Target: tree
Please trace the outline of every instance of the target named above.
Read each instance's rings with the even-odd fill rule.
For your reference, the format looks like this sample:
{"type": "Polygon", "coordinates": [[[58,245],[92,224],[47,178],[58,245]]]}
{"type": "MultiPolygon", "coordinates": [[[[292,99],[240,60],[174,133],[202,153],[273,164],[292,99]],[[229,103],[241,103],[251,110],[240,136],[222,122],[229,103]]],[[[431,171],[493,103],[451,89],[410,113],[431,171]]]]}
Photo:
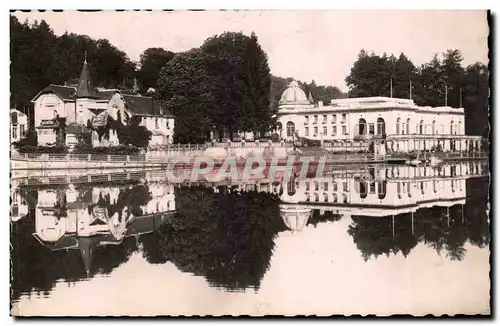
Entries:
{"type": "Polygon", "coordinates": [[[175,54],[174,52],[168,51],[162,48],[148,48],[141,54],[140,59],[140,68],[137,73],[137,77],[140,84],[142,93],[146,92],[150,88],[157,89],[157,82],[160,75],[161,70],[168,62],[174,58],[175,54]]]}
{"type": "Polygon", "coordinates": [[[216,98],[214,86],[214,82],[208,70],[208,65],[211,57],[207,55],[197,48],[183,53],[179,53],[170,61],[166,65],[161,71],[158,81],[159,95],[163,106],[168,108],[176,117],[176,131],[174,137],[174,142],[181,143],[202,143],[209,139],[208,135],[213,125],[214,112],[216,111],[216,98]]]}

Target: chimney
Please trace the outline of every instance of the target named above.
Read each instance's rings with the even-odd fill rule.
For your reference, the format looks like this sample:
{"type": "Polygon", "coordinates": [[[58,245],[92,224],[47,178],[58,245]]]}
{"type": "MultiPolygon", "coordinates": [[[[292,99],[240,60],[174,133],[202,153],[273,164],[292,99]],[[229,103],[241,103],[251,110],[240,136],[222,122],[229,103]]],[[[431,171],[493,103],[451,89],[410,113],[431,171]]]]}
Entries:
{"type": "Polygon", "coordinates": [[[323,105],[323,101],[318,101],[318,107],[322,107],[323,105]]]}

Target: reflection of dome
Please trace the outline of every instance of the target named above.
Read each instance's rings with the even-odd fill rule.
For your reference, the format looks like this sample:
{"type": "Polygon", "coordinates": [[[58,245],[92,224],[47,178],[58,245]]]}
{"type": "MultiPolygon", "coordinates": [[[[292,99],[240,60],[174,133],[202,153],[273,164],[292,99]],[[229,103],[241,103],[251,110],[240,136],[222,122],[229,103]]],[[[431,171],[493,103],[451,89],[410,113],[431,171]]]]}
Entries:
{"type": "Polygon", "coordinates": [[[306,95],[304,91],[301,89],[296,81],[292,81],[287,88],[283,93],[281,98],[279,102],[280,105],[293,104],[303,104],[307,105],[311,104],[306,95]]]}
{"type": "Polygon", "coordinates": [[[115,213],[108,221],[108,225],[110,229],[110,232],[112,235],[116,240],[120,240],[124,237],[126,230],[126,226],[127,222],[125,217],[121,216],[117,213],[115,213]]]}
{"type": "Polygon", "coordinates": [[[293,231],[300,231],[304,228],[308,221],[312,211],[311,209],[302,207],[297,205],[289,205],[281,204],[280,207],[280,212],[284,222],[287,227],[293,231]]]}

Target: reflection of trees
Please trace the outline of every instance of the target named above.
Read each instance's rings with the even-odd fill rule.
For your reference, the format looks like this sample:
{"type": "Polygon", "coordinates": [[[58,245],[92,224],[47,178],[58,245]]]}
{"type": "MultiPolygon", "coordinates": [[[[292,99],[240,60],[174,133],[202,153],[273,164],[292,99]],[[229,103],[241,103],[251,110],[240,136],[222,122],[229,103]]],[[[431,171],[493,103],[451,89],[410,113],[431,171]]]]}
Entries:
{"type": "MultiPolygon", "coordinates": [[[[16,300],[23,293],[34,291],[48,293],[57,281],[62,280],[69,282],[73,282],[87,278],[86,272],[80,251],[76,249],[52,251],[39,243],[32,235],[35,229],[35,220],[31,214],[11,225],[11,256],[12,278],[11,284],[12,294],[12,299],[16,300]]],[[[95,247],[90,278],[97,273],[107,274],[120,265],[126,262],[136,247],[135,238],[125,238],[121,244],[95,247]]]]}
{"type": "MultiPolygon", "coordinates": [[[[86,270],[81,253],[77,248],[53,251],[39,243],[32,234],[36,230],[35,221],[35,209],[39,192],[30,188],[23,188],[22,193],[25,197],[28,204],[29,214],[22,219],[11,224],[11,244],[12,280],[11,284],[12,290],[12,299],[17,299],[22,293],[26,293],[32,290],[46,292],[50,291],[56,282],[61,279],[65,281],[72,282],[87,278],[86,270]]],[[[92,251],[91,260],[92,267],[89,272],[89,277],[93,277],[97,273],[107,274],[127,260],[137,247],[135,238],[126,238],[119,244],[112,244],[103,246],[99,245],[99,235],[92,239],[92,251]]],[[[124,207],[129,207],[129,211],[133,214],[142,215],[142,207],[152,199],[147,185],[137,185],[121,189],[119,197],[115,205],[111,205],[109,200],[101,196],[97,204],[102,204],[108,208],[110,213],[122,212],[124,207]]],[[[91,202],[92,198],[91,188],[85,187],[79,189],[78,200],[82,202],[91,202]]]]}
{"type": "Polygon", "coordinates": [[[333,222],[338,221],[343,217],[339,214],[335,214],[331,211],[325,211],[322,215],[320,211],[321,210],[316,209],[312,211],[312,214],[307,224],[309,225],[313,225],[315,227],[320,223],[326,222],[329,221],[333,222]]]}
{"type": "Polygon", "coordinates": [[[279,199],[273,195],[251,191],[243,193],[232,192],[226,193],[214,193],[211,188],[184,188],[176,189],[176,216],[158,232],[161,258],[154,246],[156,242],[146,237],[142,238],[145,254],[148,260],[159,262],[170,260],[182,271],[205,276],[209,283],[229,289],[241,289],[249,287],[259,287],[261,278],[268,269],[273,248],[275,235],[285,228],[279,214],[279,199]]]}
{"type": "Polygon", "coordinates": [[[462,260],[466,252],[464,246],[467,241],[478,247],[484,247],[490,242],[488,218],[486,210],[488,187],[488,181],[485,177],[480,179],[468,179],[467,184],[467,192],[471,194],[464,206],[456,205],[448,209],[444,207],[435,207],[419,209],[414,214],[414,223],[412,227],[411,213],[394,216],[394,234],[392,224],[392,216],[381,217],[357,216],[352,218],[353,222],[349,227],[348,231],[365,260],[384,254],[388,255],[400,252],[406,257],[418,242],[422,242],[435,250],[439,254],[444,253],[452,260],[462,260]]]}

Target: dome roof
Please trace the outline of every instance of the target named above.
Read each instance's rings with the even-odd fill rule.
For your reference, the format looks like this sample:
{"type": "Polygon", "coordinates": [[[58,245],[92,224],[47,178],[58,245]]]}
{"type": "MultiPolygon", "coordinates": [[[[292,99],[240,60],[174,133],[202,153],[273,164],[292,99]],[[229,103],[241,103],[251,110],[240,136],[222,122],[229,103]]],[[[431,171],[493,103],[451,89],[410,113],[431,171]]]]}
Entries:
{"type": "Polygon", "coordinates": [[[288,85],[288,86],[283,93],[279,102],[280,105],[293,104],[311,104],[304,91],[300,88],[298,83],[294,80],[288,85]]]}

